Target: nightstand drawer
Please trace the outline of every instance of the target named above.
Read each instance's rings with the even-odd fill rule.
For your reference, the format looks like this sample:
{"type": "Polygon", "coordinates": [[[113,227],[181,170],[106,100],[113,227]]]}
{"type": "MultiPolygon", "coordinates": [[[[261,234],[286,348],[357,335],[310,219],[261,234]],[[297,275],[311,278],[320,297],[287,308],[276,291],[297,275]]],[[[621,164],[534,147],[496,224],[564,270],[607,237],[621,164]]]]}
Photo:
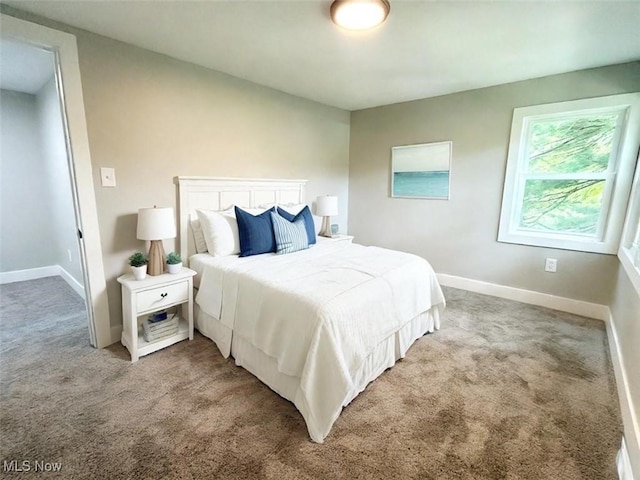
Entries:
{"type": "Polygon", "coordinates": [[[167,286],[164,286],[137,293],[137,311],[140,312],[152,309],[156,310],[177,303],[187,301],[189,297],[189,282],[183,282],[167,286]]]}

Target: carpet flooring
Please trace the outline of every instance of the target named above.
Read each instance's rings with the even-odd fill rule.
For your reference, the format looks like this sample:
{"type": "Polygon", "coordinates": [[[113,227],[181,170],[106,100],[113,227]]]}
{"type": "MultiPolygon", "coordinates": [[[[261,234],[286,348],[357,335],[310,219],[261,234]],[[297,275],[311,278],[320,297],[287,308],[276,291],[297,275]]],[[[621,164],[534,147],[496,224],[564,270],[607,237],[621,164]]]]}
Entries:
{"type": "Polygon", "coordinates": [[[616,479],[615,456],[623,433],[604,325],[597,321],[515,302],[448,288],[444,289],[448,304],[440,332],[424,336],[413,345],[406,358],[375,381],[344,410],[323,445],[311,443],[298,410],[245,371],[220,356],[212,342],[197,333],[194,341],[184,341],[130,364],[128,352],[118,343],[100,351],[90,347],[82,302],[62,280],[56,277],[0,286],[0,458],[3,478],[15,478],[16,467],[23,470],[19,478],[99,479],[560,479],[616,479]]]}

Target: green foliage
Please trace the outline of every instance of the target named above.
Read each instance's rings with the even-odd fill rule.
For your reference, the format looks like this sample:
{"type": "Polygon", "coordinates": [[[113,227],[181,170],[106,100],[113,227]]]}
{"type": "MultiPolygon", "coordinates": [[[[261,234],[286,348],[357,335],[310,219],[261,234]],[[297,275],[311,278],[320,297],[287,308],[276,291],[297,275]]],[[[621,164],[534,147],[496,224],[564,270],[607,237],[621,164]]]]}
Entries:
{"type": "Polygon", "coordinates": [[[521,223],[521,227],[539,230],[583,234],[595,234],[600,214],[602,197],[605,182],[601,180],[530,180],[526,181],[521,223]]]}
{"type": "Polygon", "coordinates": [[[174,252],[170,252],[166,257],[166,263],[170,265],[178,264],[182,262],[181,255],[178,253],[174,252]]]}
{"type": "Polygon", "coordinates": [[[601,115],[580,116],[550,121],[533,122],[529,130],[527,176],[535,174],[535,178],[525,178],[524,195],[520,224],[522,228],[554,232],[594,235],[600,218],[605,182],[603,178],[593,178],[607,170],[613,148],[618,116],[614,114],[599,114],[601,115]]]}
{"type": "Polygon", "coordinates": [[[145,254],[141,252],[134,252],[129,258],[129,264],[133,267],[140,267],[145,265],[149,262],[145,254]]]}
{"type": "Polygon", "coordinates": [[[532,124],[530,131],[529,144],[528,173],[578,173],[603,172],[607,170],[617,123],[617,115],[602,115],[595,117],[581,117],[549,122],[539,122],[532,124]]]}

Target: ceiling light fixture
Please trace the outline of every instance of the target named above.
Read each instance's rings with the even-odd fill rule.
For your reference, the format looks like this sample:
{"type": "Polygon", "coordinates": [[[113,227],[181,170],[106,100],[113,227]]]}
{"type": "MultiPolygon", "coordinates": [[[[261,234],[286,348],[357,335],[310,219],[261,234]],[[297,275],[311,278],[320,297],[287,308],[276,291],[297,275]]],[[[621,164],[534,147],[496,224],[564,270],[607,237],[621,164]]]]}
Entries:
{"type": "Polygon", "coordinates": [[[386,0],[334,0],[330,8],[330,12],[332,20],[335,24],[346,29],[353,30],[364,30],[373,28],[379,25],[385,21],[390,11],[390,3],[386,0]]]}

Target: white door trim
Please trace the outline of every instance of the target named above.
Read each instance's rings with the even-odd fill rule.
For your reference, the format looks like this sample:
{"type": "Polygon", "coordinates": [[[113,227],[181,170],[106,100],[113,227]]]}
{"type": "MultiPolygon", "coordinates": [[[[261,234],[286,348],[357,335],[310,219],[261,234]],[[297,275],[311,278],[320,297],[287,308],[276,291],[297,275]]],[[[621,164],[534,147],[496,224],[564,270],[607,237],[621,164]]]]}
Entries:
{"type": "Polygon", "coordinates": [[[76,214],[78,225],[83,237],[79,242],[83,266],[91,342],[94,346],[101,348],[111,344],[109,312],[96,205],[89,145],[82,90],[76,39],[73,35],[15,18],[1,13],[0,20],[2,27],[0,34],[2,38],[26,43],[50,50],[55,53],[58,63],[56,75],[62,98],[61,104],[66,118],[68,153],[75,183],[74,188],[77,201],[76,214]]]}

